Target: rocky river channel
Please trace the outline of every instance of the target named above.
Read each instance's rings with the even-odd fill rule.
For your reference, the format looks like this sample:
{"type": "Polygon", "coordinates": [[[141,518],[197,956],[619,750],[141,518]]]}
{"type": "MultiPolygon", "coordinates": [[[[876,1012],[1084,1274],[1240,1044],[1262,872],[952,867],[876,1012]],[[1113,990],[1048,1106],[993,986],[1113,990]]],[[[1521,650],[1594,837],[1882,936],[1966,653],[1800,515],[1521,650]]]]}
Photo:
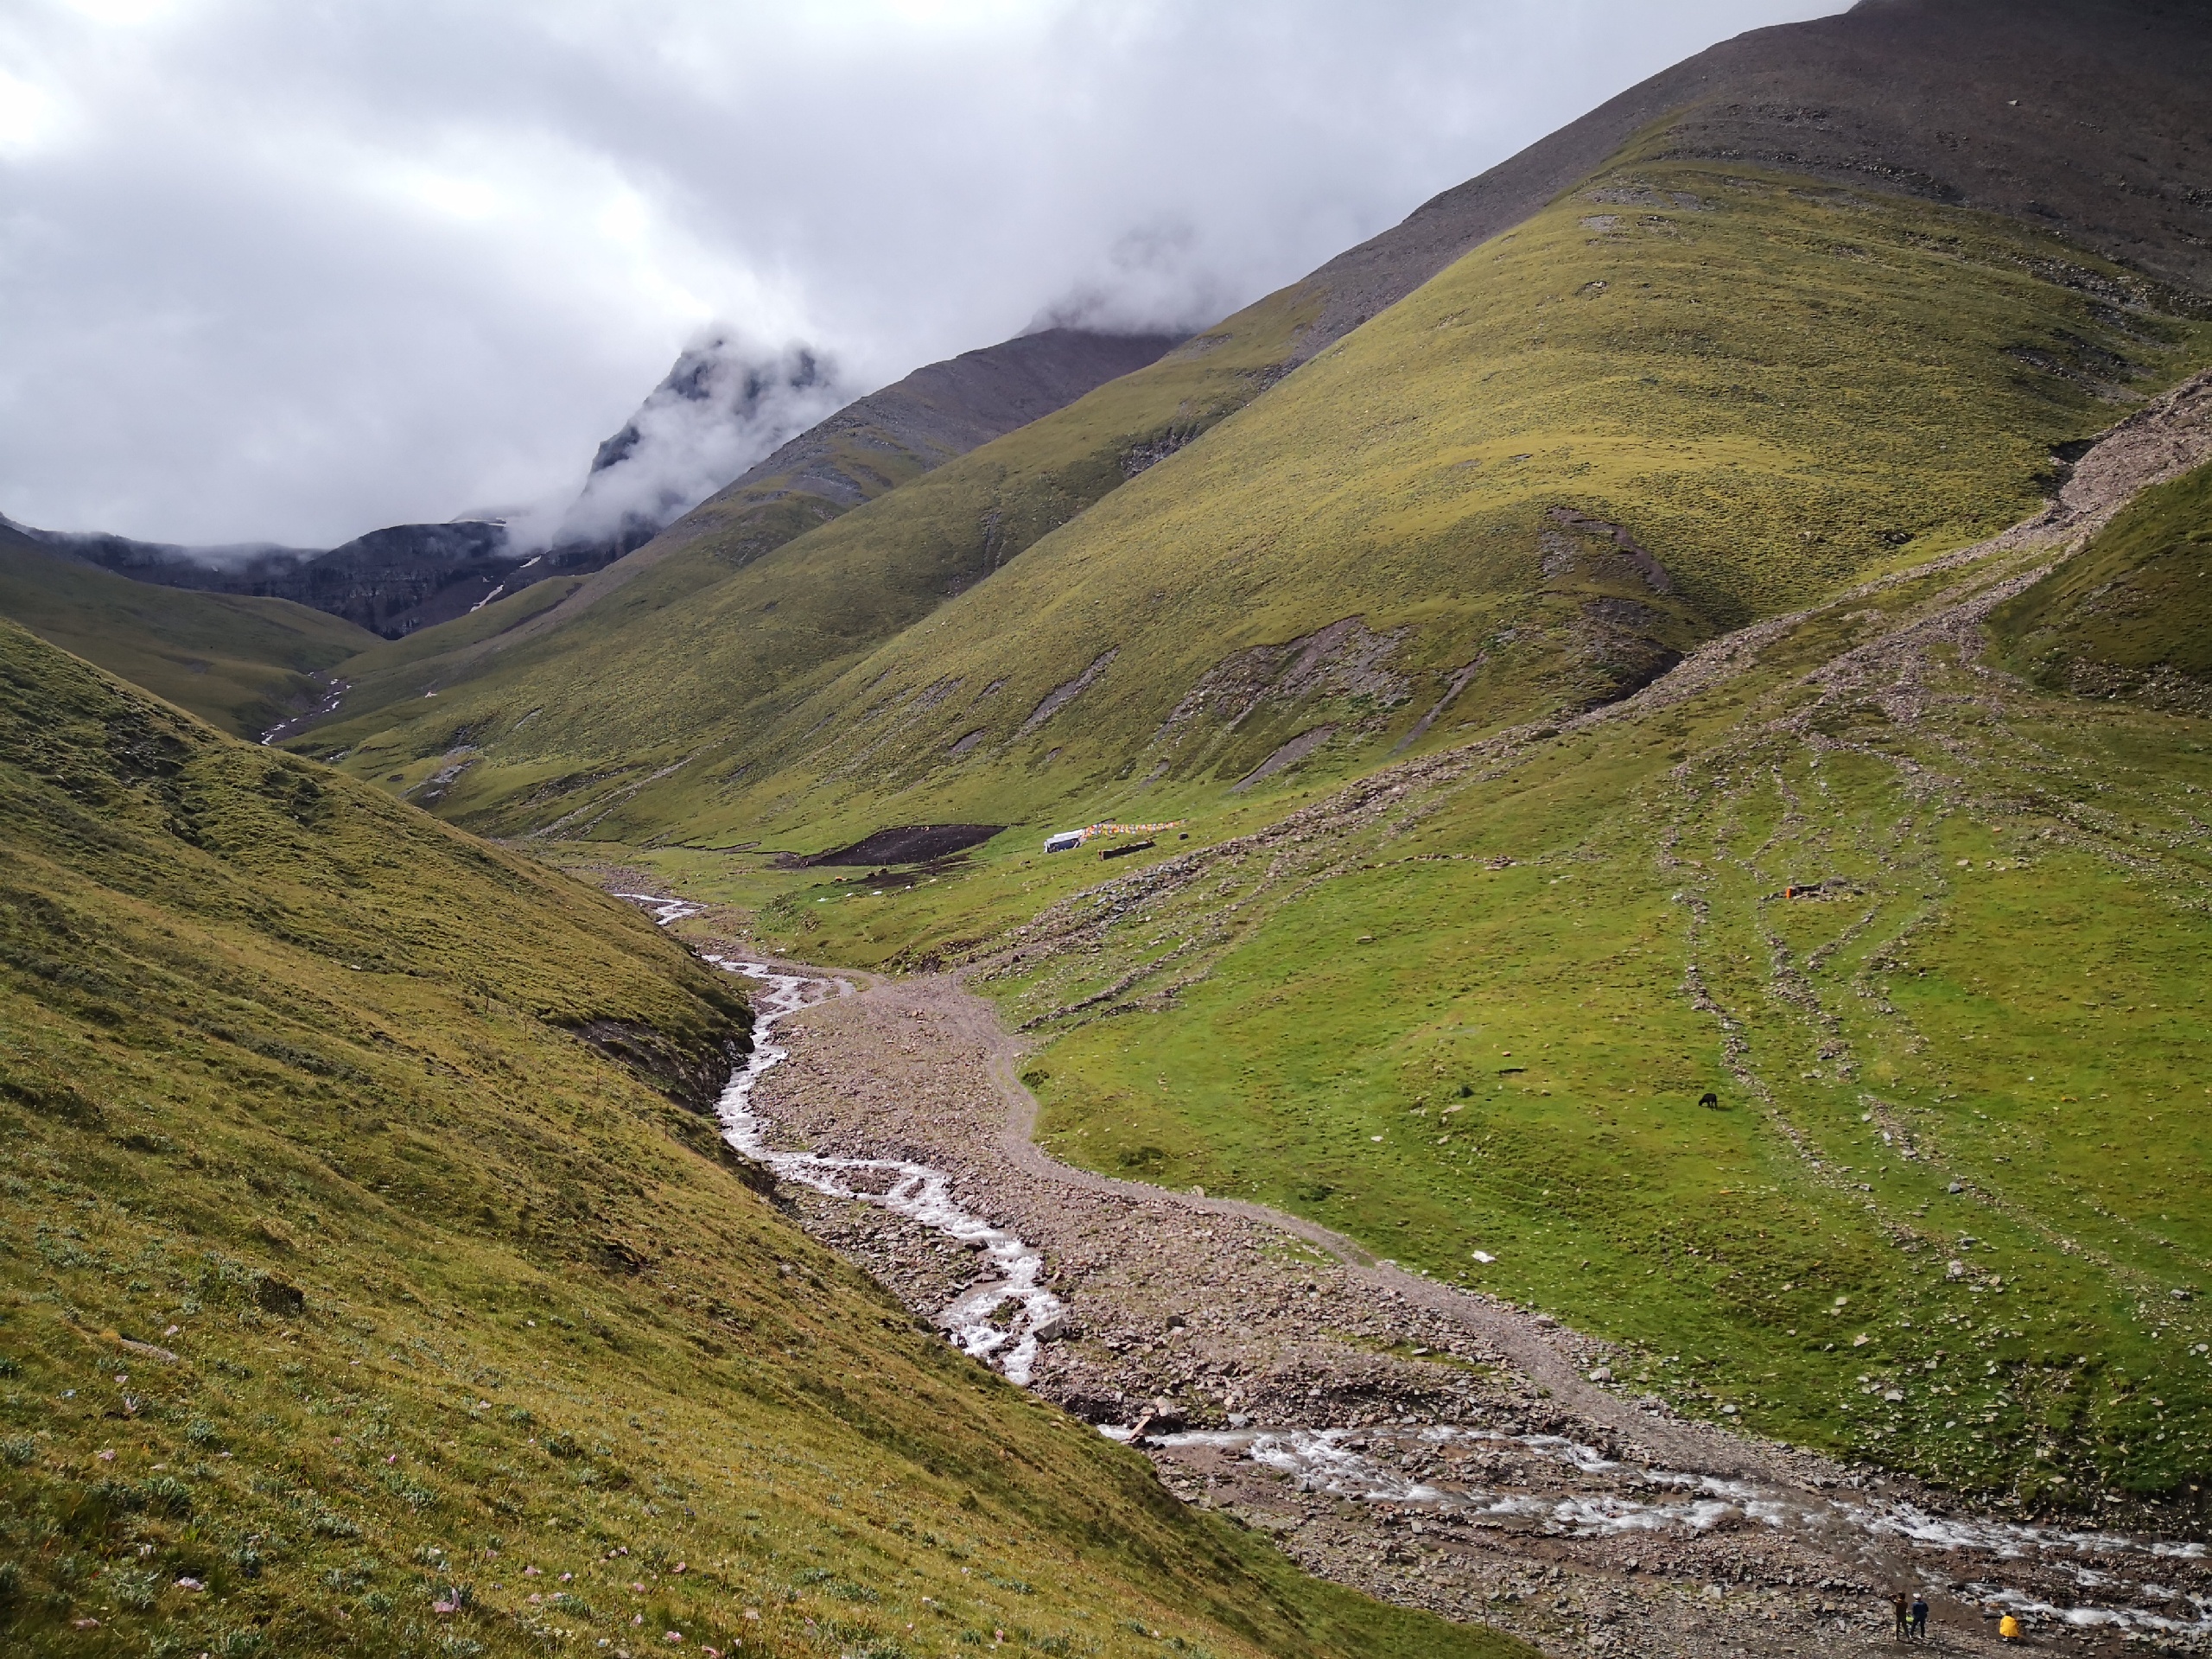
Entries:
{"type": "MultiPolygon", "coordinates": [[[[805,1225],[881,1279],[963,1351],[1146,1452],[1171,1491],[1271,1534],[1300,1564],[1372,1594],[1502,1626],[1552,1653],[1788,1654],[1891,1646],[1889,1594],[1919,1590],[1935,1605],[1932,1641],[1957,1651],[1998,1650],[1997,1619],[2012,1612],[2035,1644],[2080,1652],[2212,1649],[2212,1565],[2202,1541],[1976,1513],[1948,1495],[1700,1422],[1605,1382],[1609,1349],[1539,1314],[1377,1263],[1313,1225],[1239,1204],[1113,1181],[1054,1164],[1029,1143],[1010,1046],[986,1006],[946,980],[886,982],[861,990],[849,979],[709,949],[702,956],[755,985],[755,1049],[721,1096],[721,1121],[734,1147],[773,1171],[805,1225]]],[[[685,901],[626,893],[667,924],[699,913],[685,901]]]]}

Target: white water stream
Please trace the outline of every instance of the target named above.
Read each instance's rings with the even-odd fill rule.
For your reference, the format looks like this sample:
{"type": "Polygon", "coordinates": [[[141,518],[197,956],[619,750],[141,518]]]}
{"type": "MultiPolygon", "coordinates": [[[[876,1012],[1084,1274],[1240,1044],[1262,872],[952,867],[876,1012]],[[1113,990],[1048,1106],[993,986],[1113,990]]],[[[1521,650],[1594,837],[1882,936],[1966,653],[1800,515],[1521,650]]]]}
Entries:
{"type": "MultiPolygon", "coordinates": [[[[705,953],[704,961],[759,982],[762,988],[755,1001],[752,1052],[725,1087],[716,1107],[726,1138],[737,1150],[787,1179],[829,1196],[873,1203],[943,1233],[977,1254],[988,1270],[935,1317],[962,1351],[995,1367],[1014,1384],[1029,1383],[1043,1337],[1065,1313],[1065,1304],[1043,1285],[1043,1255],[1012,1230],[989,1224],[952,1197],[950,1175],[932,1166],[902,1160],[832,1157],[779,1149],[768,1141],[769,1123],[752,1109],[752,1093],[762,1076],[788,1058],[788,1052],[766,1040],[772,1026],[832,991],[832,982],[776,971],[766,965],[705,953]]],[[[613,895],[645,906],[662,927],[699,912],[702,907],[683,899],[621,892],[613,895]]]]}
{"type": "MultiPolygon", "coordinates": [[[[1593,1448],[1560,1436],[1437,1426],[1395,1429],[1252,1429],[1182,1433],[1159,1437],[1165,1446],[1204,1446],[1235,1450],[1287,1476],[1302,1490],[1474,1518],[1517,1519],[1548,1535],[1592,1537],[1681,1530],[1697,1534],[1745,1522],[1829,1535],[1840,1542],[1898,1542],[1919,1552],[1968,1557],[1951,1564],[1969,1576],[1955,1587],[1976,1602],[2085,1628],[2106,1626],[2168,1635],[2212,1635],[2212,1598],[2177,1591],[2137,1575],[2158,1570],[2158,1562],[2202,1562],[2212,1553],[2203,1542],[1936,1515],[1903,1502],[1838,1498],[1608,1459],[1593,1448]],[[1974,1557],[2032,1564],[2070,1581],[2079,1592],[2106,1591],[2106,1604],[2080,1600],[2064,1608],[2012,1589],[1973,1581],[1974,1557]],[[1484,1483],[1479,1468],[1450,1469],[1452,1449],[1472,1454],[1518,1451],[1560,1467],[1559,1491],[1503,1491],[1484,1483]],[[1443,1461],[1444,1466],[1419,1478],[1391,1470],[1360,1453],[1385,1440],[1443,1461]],[[2120,1595],[2162,1605],[2163,1609],[2106,1605],[2120,1595]]],[[[1533,1475],[1517,1475],[1510,1485],[1540,1484],[1533,1475]]]]}
{"type": "MultiPolygon", "coordinates": [[[[1979,1603],[2082,1628],[2108,1627],[2160,1636],[2212,1636],[2212,1599],[2130,1577],[2164,1561],[2199,1562],[2211,1554],[2205,1543],[1936,1515],[1904,1502],[1818,1498],[1808,1493],[1616,1461],[1566,1437],[1439,1426],[1376,1429],[1250,1428],[1165,1434],[1162,1445],[1231,1448],[1287,1476],[1302,1490],[1473,1516],[1521,1519],[1541,1532],[1588,1537],[1681,1529],[1697,1534],[1741,1522],[1852,1538],[1866,1544],[1893,1541],[1917,1550],[2031,1563],[2071,1580],[2080,1591],[2117,1591],[2166,1610],[2079,1602],[2065,1608],[2010,1588],[1967,1580],[1955,1587],[1979,1603]],[[1360,1453],[1380,1440],[1443,1458],[1455,1445],[1473,1453],[1516,1448],[1560,1466],[1560,1485],[1599,1488],[1548,1493],[1497,1491],[1465,1478],[1472,1470],[1418,1478],[1395,1472],[1360,1453]]],[[[1042,1255],[1011,1230],[992,1224],[957,1202],[947,1173],[911,1160],[830,1157],[772,1147],[766,1122],[751,1109],[754,1085],[789,1053],[766,1039],[775,1023],[832,993],[834,982],[779,972],[764,964],[706,954],[704,961],[759,982],[751,1054],[726,1085],[717,1109],[729,1143],[779,1175],[830,1196],[874,1203],[942,1232],[978,1252],[991,1270],[936,1316],[957,1346],[1021,1386],[1029,1383],[1040,1344],[1065,1308],[1042,1283],[1042,1255]]],[[[690,901],[626,892],[614,895],[644,906],[663,927],[702,911],[690,901]]],[[[1108,1427],[1101,1432],[1126,1441],[1131,1430],[1108,1427]]]]}
{"type": "Polygon", "coordinates": [[[1026,1386],[1031,1378],[1043,1335],[1064,1314],[1064,1303],[1042,1284],[1042,1255],[1010,1230],[992,1224],[957,1202],[946,1172],[903,1160],[833,1157],[776,1149],[767,1140],[768,1123],[751,1109],[751,1094],[760,1077],[787,1057],[787,1052],[766,1040],[766,1033],[784,1017],[814,1002],[823,982],[776,972],[764,964],[708,957],[716,965],[754,979],[764,988],[756,1002],[753,1052],[723,1090],[718,1109],[726,1137],[740,1152],[772,1168],[778,1175],[833,1197],[866,1200],[936,1230],[979,1254],[988,1270],[935,1318],[963,1351],[999,1369],[1011,1382],[1026,1386]]]}

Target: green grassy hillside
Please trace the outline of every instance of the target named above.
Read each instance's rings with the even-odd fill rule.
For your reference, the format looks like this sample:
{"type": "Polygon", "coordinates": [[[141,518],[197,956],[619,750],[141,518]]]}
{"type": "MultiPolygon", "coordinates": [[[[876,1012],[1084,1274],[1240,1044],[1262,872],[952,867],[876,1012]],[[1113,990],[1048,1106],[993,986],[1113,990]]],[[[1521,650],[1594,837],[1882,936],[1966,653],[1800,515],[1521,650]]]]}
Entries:
{"type": "Polygon", "coordinates": [[[1623,1381],[1775,1433],[2054,1508],[2121,1491],[2193,1512],[2212,1473],[2212,1217],[2203,1178],[2206,735],[2195,697],[2201,477],[2158,493],[2040,584],[2034,550],[1878,585],[2032,513],[2063,474],[2059,455],[2212,359],[2212,304],[2062,238],[2039,213],[2005,217],[1808,174],[1696,156],[1675,120],[1257,393],[1312,318],[1282,301],[1238,321],[1211,355],[1188,352],[655,607],[650,592],[436,701],[357,716],[306,741],[477,828],[615,847],[697,894],[747,907],[771,943],[803,958],[894,967],[980,963],[1010,1018],[1048,1040],[1034,1071],[1053,1149],[1103,1171],[1260,1197],[1321,1218],[1407,1262],[1538,1305],[1624,1344],[1623,1381]],[[1017,825],[965,867],[875,884],[708,849],[810,849],[923,821],[1017,825]],[[1188,820],[1128,863],[1037,854],[1040,830],[1105,817],[1188,820]],[[1662,699],[1635,695],[1701,644],[1761,618],[1771,630],[1662,699]],[[2018,585],[1985,661],[1979,620],[1909,632],[1998,577],[2018,585]],[[1198,418],[1169,425],[1159,389],[1180,375],[1198,418]]]}
{"type": "Polygon", "coordinates": [[[289,601],[158,588],[56,556],[27,539],[0,530],[0,614],[238,735],[257,736],[284,716],[320,702],[324,688],[312,677],[376,642],[373,635],[351,623],[289,601]]]}
{"type": "Polygon", "coordinates": [[[773,478],[714,504],[665,541],[678,544],[556,628],[508,647],[470,677],[420,671],[347,707],[296,747],[321,755],[351,750],[347,766],[368,776],[398,770],[410,787],[465,746],[471,768],[441,810],[507,827],[592,817],[607,800],[674,764],[720,778],[731,770],[730,735],[752,729],[830,680],[858,653],[893,636],[1117,487],[1153,454],[1164,453],[1255,395],[1290,352],[1303,315],[1285,302],[1262,302],[1151,366],[1112,382],[1062,410],[918,478],[884,474],[878,498],[787,542],[823,514],[816,497],[784,494],[773,478]],[[415,707],[435,684],[435,712],[415,707]]]}
{"type": "MultiPolygon", "coordinates": [[[[2007,220],[1760,173],[1627,159],[1341,340],[1259,399],[867,654],[846,642],[896,630],[978,569],[942,553],[977,515],[963,488],[1047,437],[1045,422],[784,548],[656,626],[610,635],[604,656],[569,650],[529,682],[471,689],[406,727],[338,726],[314,741],[354,749],[349,766],[419,778],[465,743],[471,766],[442,810],[502,831],[549,825],[629,842],[674,835],[837,836],[898,820],[1031,822],[1111,810],[1160,817],[1212,799],[1265,766],[1335,776],[1505,722],[1618,696],[1713,630],[1829,594],[1875,568],[1986,534],[2031,508],[2053,475],[2052,446],[2107,425],[2118,406],[2205,360],[2212,339],[2199,305],[2007,220]],[[944,536],[913,531],[942,506],[944,536]]],[[[1139,391],[1135,376],[1054,417],[1065,425],[1139,391]]]]}
{"type": "Polygon", "coordinates": [[[1989,673],[1945,640],[1879,642],[2046,556],[2034,553],[1842,598],[1772,633],[1679,699],[1632,702],[1556,733],[1541,725],[1383,772],[1359,785],[1199,813],[1183,842],[1112,865],[1004,837],[974,866],[912,886],[839,884],[822,872],[735,875],[700,855],[656,855],[686,890],[752,906],[771,944],[817,958],[896,965],[962,959],[1045,1044],[1029,1073],[1055,1154],[1108,1173],[1262,1199],[1335,1225],[1400,1261],[1539,1306],[1624,1344],[1623,1385],[1787,1438],[2059,1510],[2114,1490],[2175,1506],[2168,1525],[2196,1525],[2212,1465],[2212,1181],[2202,1128],[2212,1105],[2206,980],[2212,873],[2199,821],[2212,778],[2212,728],[2202,718],[2055,694],[1989,673]]]}
{"type": "Polygon", "coordinates": [[[2005,642],[2008,662],[2047,687],[2090,696],[2135,697],[2156,705],[2212,715],[2212,466],[2145,493],[2091,548],[2000,610],[1992,619],[2005,642]]]}
{"type": "MultiPolygon", "coordinates": [[[[588,647],[608,624],[596,608],[641,580],[645,589],[626,596],[612,625],[651,619],[790,540],[1055,410],[1108,380],[1148,365],[1174,343],[1173,337],[1049,327],[928,365],[848,405],[785,445],[630,555],[555,594],[542,595],[501,628],[487,631],[467,620],[418,632],[416,648],[403,659],[384,657],[348,673],[345,707],[348,721],[474,677],[506,681],[529,670],[497,660],[524,644],[545,639],[588,618],[594,624],[578,642],[588,647]]],[[[539,647],[535,661],[565,650],[565,642],[539,647]]]]}
{"type": "Polygon", "coordinates": [[[0,622],[0,1623],[9,1652],[450,1655],[715,1648],[794,1654],[935,1655],[996,1643],[1040,1653],[1482,1654],[1510,1646],[1300,1579],[1270,1548],[1169,1499],[1140,1459],[1010,1389],[931,1336],[750,1190],[702,1114],[747,1019],[732,987],[621,905],[318,767],[232,741],[0,622]]]}
{"type": "Polygon", "coordinates": [[[344,659],[334,673],[346,682],[346,702],[378,708],[423,698],[451,677],[453,664],[497,645],[547,616],[592,579],[587,575],[551,577],[485,604],[482,609],[391,641],[378,640],[344,659]]]}

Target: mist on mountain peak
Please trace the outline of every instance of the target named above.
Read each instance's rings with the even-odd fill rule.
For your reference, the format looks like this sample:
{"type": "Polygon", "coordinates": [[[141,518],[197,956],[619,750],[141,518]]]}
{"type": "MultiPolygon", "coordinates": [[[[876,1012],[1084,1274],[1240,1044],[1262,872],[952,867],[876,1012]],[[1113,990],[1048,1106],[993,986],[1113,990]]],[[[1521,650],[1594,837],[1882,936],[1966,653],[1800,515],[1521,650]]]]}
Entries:
{"type": "Polygon", "coordinates": [[[624,426],[598,447],[582,491],[567,506],[521,514],[510,525],[518,547],[537,548],[606,543],[636,546],[766,455],[850,400],[853,393],[833,359],[804,341],[767,346],[730,325],[717,323],[700,332],[624,426]]]}
{"type": "Polygon", "coordinates": [[[1094,270],[1080,276],[1040,309],[1024,331],[1029,334],[1060,327],[1109,334],[1195,334],[1253,297],[1209,263],[1196,229],[1187,221],[1170,215],[1134,226],[1117,238],[1094,270]]]}

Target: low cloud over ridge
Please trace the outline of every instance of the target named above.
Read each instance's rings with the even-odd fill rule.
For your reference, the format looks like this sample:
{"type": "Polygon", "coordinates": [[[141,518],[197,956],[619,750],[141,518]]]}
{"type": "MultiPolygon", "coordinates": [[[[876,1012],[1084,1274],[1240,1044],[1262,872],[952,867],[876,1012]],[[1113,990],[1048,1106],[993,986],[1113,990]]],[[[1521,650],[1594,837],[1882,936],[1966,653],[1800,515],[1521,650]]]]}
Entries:
{"type": "Polygon", "coordinates": [[[1646,74],[1739,29],[1840,10],[1844,0],[1492,0],[1475,8],[1398,0],[1220,3],[861,0],[825,7],[726,6],[713,0],[402,0],[336,9],[264,0],[32,1],[0,10],[0,511],[22,522],[179,543],[338,543],[378,524],[442,519],[480,504],[544,500],[569,490],[686,340],[716,318],[739,318],[754,340],[815,341],[856,392],[1046,320],[1178,328],[1205,321],[1295,276],[1646,74]]]}
{"type": "Polygon", "coordinates": [[[825,358],[801,343],[772,350],[747,340],[734,327],[720,326],[704,332],[687,346],[674,367],[618,433],[600,445],[581,493],[556,514],[543,509],[510,521],[516,544],[526,548],[611,543],[633,547],[855,396],[825,358]]]}

